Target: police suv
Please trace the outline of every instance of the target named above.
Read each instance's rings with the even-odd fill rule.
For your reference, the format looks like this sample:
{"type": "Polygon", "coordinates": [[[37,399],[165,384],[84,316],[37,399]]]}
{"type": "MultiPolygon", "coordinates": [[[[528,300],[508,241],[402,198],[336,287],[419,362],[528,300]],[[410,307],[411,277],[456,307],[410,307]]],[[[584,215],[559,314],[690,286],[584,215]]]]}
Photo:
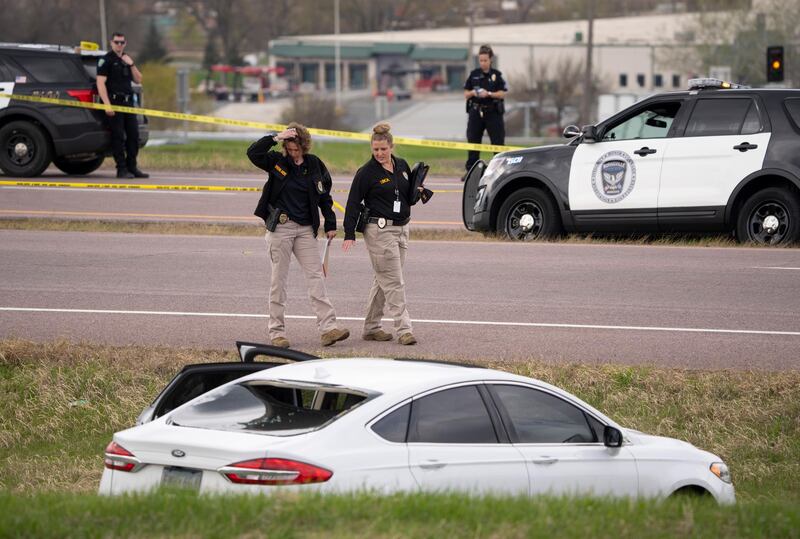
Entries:
{"type": "Polygon", "coordinates": [[[479,161],[466,176],[463,198],[463,220],[469,230],[499,233],[517,241],[551,237],[564,232],[632,233],[676,232],[680,233],[731,232],[739,241],[770,245],[785,244],[800,241],[800,90],[747,88],[714,79],[692,79],[689,91],[661,94],[650,97],[596,125],[566,127],[564,136],[571,139],[567,144],[526,149],[498,154],[487,165],[479,161]]]}
{"type": "MultiPolygon", "coordinates": [[[[52,162],[66,174],[87,174],[97,169],[111,151],[110,132],[104,111],[62,106],[0,98],[0,168],[6,175],[27,177],[40,175],[52,162]]],[[[99,102],[95,83],[97,60],[105,53],[101,51],[54,45],[0,43],[0,93],[26,95],[87,102],[99,102]]],[[[146,117],[138,115],[140,146],[146,144],[148,137],[146,117]]],[[[133,106],[141,106],[141,88],[135,88],[136,102],[133,106]]]]}

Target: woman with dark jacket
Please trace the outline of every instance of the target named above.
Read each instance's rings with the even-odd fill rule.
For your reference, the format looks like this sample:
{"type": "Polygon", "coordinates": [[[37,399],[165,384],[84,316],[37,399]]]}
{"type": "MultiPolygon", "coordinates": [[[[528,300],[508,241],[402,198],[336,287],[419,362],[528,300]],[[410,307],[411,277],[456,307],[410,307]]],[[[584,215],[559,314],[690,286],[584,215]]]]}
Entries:
{"type": "Polygon", "coordinates": [[[369,341],[392,341],[392,335],[382,330],[381,323],[385,308],[393,319],[399,344],[412,345],[418,343],[412,332],[411,320],[406,305],[404,280],[402,270],[408,248],[409,236],[410,206],[415,203],[414,187],[410,181],[411,171],[407,162],[391,153],[394,147],[389,124],[381,123],[374,126],[371,141],[372,158],[358,170],[353,180],[347,203],[344,222],[345,238],[343,249],[347,252],[355,243],[355,229],[362,202],[370,212],[363,234],[374,272],[374,280],[370,291],[362,338],[369,341]]]}
{"type": "Polygon", "coordinates": [[[325,234],[329,242],[336,236],[336,221],[330,193],[332,182],[327,169],[321,159],[310,153],[311,138],[307,128],[292,122],[285,130],[275,135],[264,137],[252,144],[246,153],[252,163],[269,174],[254,214],[265,220],[267,228],[266,237],[271,265],[271,283],[269,301],[269,336],[273,345],[287,348],[291,345],[286,336],[284,316],[286,300],[286,288],[291,255],[294,254],[305,275],[309,297],[316,315],[323,346],[328,346],[349,337],[349,330],[337,328],[334,309],[327,295],[321,261],[316,239],[320,225],[319,211],[323,213],[325,234]],[[271,150],[278,142],[282,142],[283,153],[271,150]]]}

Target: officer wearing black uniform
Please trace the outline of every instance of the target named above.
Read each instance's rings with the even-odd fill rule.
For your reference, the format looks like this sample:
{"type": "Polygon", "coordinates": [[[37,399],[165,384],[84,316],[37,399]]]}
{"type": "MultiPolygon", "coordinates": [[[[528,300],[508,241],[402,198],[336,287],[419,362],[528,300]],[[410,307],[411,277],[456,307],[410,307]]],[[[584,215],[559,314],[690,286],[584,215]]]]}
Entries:
{"type": "MultiPolygon", "coordinates": [[[[124,34],[115,32],[110,42],[112,50],[98,60],[97,75],[97,88],[101,99],[105,105],[134,106],[133,97],[132,82],[141,83],[142,75],[129,55],[124,52],[126,41],[124,34]]],[[[139,135],[136,114],[116,113],[108,108],[105,113],[109,118],[111,133],[112,150],[117,169],[117,178],[146,178],[150,176],[137,168],[137,157],[139,146],[139,135]]]]}
{"type": "MultiPolygon", "coordinates": [[[[505,130],[503,117],[504,111],[504,100],[507,89],[506,83],[502,76],[501,72],[491,67],[493,52],[490,46],[482,45],[479,50],[479,68],[472,71],[467,78],[464,87],[464,93],[468,115],[467,134],[467,142],[481,144],[484,130],[488,132],[492,145],[503,145],[505,141],[505,130]]],[[[479,158],[479,152],[470,150],[466,163],[467,173],[479,158]]]]}

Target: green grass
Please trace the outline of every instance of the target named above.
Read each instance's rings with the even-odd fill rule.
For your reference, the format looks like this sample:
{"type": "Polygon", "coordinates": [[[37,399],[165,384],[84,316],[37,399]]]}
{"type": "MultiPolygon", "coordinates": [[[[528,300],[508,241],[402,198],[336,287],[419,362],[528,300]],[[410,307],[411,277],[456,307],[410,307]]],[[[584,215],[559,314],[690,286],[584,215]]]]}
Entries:
{"type": "Polygon", "coordinates": [[[121,347],[63,341],[39,343],[8,339],[0,343],[0,537],[227,536],[325,537],[338,536],[373,537],[649,537],[672,536],[713,537],[800,537],[800,372],[680,370],[646,366],[556,364],[532,360],[510,364],[488,358],[480,364],[539,378],[569,390],[625,425],[650,433],[680,438],[722,456],[731,468],[739,502],[735,507],[719,508],[699,500],[677,500],[669,502],[508,498],[472,498],[454,495],[404,495],[377,497],[364,494],[326,497],[285,495],[273,498],[193,496],[187,493],[161,492],[142,497],[100,498],[95,495],[102,470],[102,451],[114,432],[131,426],[138,414],[184,364],[235,359],[232,351],[137,346],[121,347]]]}
{"type": "MultiPolygon", "coordinates": [[[[261,170],[252,165],[246,155],[246,150],[252,142],[238,141],[195,141],[185,144],[147,146],[139,153],[139,163],[141,168],[149,170],[195,170],[249,172],[259,173],[261,170]]],[[[368,142],[356,143],[329,141],[315,141],[311,151],[324,161],[332,174],[351,176],[371,157],[370,148],[368,142]]],[[[464,172],[466,151],[397,145],[394,153],[412,164],[422,160],[431,166],[430,175],[460,177],[464,172]]],[[[488,161],[491,157],[492,153],[482,153],[481,157],[488,161]]]]}
{"type": "Polygon", "coordinates": [[[193,495],[185,492],[169,491],[153,495],[103,498],[94,495],[77,497],[55,493],[17,496],[0,493],[0,536],[7,537],[266,537],[292,538],[297,537],[417,538],[466,537],[508,538],[527,537],[603,537],[626,538],[673,537],[724,538],[735,537],[797,537],[800,529],[800,510],[781,501],[765,501],[720,508],[712,504],[694,501],[655,502],[637,501],[580,500],[539,498],[470,497],[461,495],[399,495],[376,497],[365,494],[331,496],[219,497],[193,495]]]}

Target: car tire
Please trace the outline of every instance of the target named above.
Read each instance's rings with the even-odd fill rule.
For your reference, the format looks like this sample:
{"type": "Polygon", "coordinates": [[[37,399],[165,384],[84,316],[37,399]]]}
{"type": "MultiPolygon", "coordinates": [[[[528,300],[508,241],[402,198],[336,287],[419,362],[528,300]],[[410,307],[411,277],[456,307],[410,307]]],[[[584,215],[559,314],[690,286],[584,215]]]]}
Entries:
{"type": "Polygon", "coordinates": [[[516,191],[504,201],[500,208],[495,228],[498,234],[514,241],[528,241],[551,238],[560,234],[562,230],[561,217],[555,203],[548,193],[539,188],[527,187],[516,191]]]}
{"type": "Polygon", "coordinates": [[[759,191],[750,196],[743,205],[737,216],[736,227],[736,237],[741,242],[750,242],[762,245],[785,245],[797,242],[800,238],[800,198],[796,193],[785,188],[771,187],[759,191]]]}
{"type": "Polygon", "coordinates": [[[53,160],[53,164],[63,172],[68,175],[86,175],[96,170],[101,166],[105,159],[105,156],[101,156],[86,160],[71,160],[60,157],[55,157],[53,160]]]}
{"type": "Polygon", "coordinates": [[[42,174],[50,164],[52,156],[52,149],[48,137],[40,127],[32,122],[20,120],[22,121],[13,121],[0,128],[0,167],[6,175],[26,177],[38,176],[42,174]]]}

